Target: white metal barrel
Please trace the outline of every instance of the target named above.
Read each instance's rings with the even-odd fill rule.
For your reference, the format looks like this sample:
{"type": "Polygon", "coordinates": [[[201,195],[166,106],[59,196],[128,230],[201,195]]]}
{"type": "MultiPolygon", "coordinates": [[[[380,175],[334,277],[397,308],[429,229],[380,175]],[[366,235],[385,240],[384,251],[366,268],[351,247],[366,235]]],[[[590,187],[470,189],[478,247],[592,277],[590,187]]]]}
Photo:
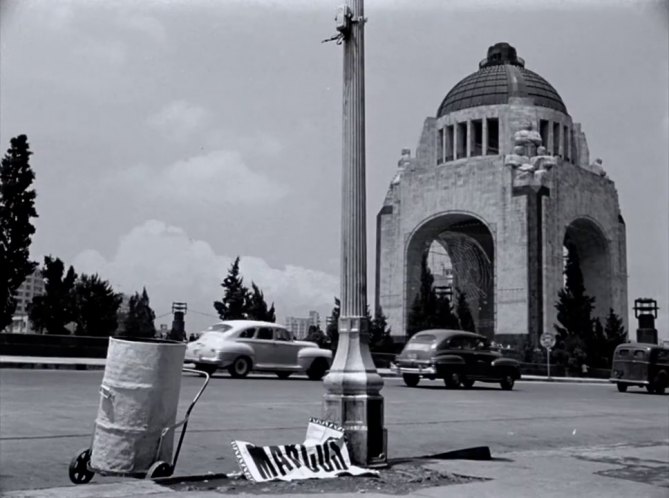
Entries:
{"type": "Polygon", "coordinates": [[[160,460],[171,463],[175,431],[170,431],[161,444],[160,454],[156,454],[163,429],[175,423],[180,391],[182,371],[186,345],[178,342],[149,339],[127,339],[110,338],[105,369],[100,392],[100,403],[93,436],[90,467],[103,474],[144,474],[154,462],[160,460]]]}

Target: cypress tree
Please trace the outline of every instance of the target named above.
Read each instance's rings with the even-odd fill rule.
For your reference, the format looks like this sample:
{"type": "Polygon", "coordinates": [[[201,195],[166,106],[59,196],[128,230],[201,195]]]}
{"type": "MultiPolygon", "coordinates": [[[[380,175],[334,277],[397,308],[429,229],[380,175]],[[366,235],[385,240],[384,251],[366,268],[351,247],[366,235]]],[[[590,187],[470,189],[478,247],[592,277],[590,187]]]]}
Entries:
{"type": "Polygon", "coordinates": [[[420,287],[409,312],[407,330],[407,339],[419,331],[434,327],[439,305],[437,297],[433,287],[434,278],[428,266],[426,252],[421,261],[420,287]]]}
{"type": "Polygon", "coordinates": [[[271,322],[275,322],[276,320],[274,305],[273,303],[269,308],[264,298],[264,294],[254,282],[252,282],[252,289],[250,293],[247,293],[246,312],[247,318],[250,319],[271,322]]]}
{"type": "Polygon", "coordinates": [[[330,344],[330,346],[333,351],[336,351],[338,343],[339,335],[339,329],[340,305],[340,301],[336,296],[334,299],[335,304],[333,308],[331,313],[330,320],[326,328],[326,334],[330,344]]]}
{"type": "Polygon", "coordinates": [[[456,307],[456,313],[458,318],[459,324],[459,329],[472,332],[476,332],[476,329],[469,305],[466,298],[466,294],[458,289],[458,295],[456,307]]]}
{"type": "Polygon", "coordinates": [[[23,282],[35,269],[37,264],[29,260],[29,249],[35,228],[31,223],[31,218],[37,217],[35,206],[36,191],[31,188],[35,175],[29,163],[30,151],[26,135],[20,135],[10,140],[10,146],[0,165],[0,331],[11,324],[16,305],[15,293],[23,282]]]}
{"type": "Polygon", "coordinates": [[[149,297],[145,287],[143,289],[142,294],[136,293],[130,298],[128,305],[128,312],[124,322],[124,329],[123,336],[143,338],[151,338],[155,337],[156,332],[154,320],[155,320],[155,313],[150,306],[149,297]]]}
{"type": "Polygon", "coordinates": [[[240,275],[239,268],[240,257],[238,256],[232,264],[227,275],[221,285],[225,291],[222,300],[214,302],[214,307],[222,320],[235,320],[247,318],[247,304],[249,291],[243,284],[243,279],[240,275]]]}

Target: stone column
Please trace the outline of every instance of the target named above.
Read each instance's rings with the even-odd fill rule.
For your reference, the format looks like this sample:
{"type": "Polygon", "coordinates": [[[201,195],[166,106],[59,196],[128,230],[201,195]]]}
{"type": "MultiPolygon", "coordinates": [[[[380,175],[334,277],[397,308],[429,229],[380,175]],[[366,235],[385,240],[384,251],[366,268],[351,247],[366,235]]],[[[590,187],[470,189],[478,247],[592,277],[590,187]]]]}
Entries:
{"type": "Polygon", "coordinates": [[[366,318],[366,205],[365,178],[365,118],[364,95],[364,15],[363,0],[347,0],[347,26],[339,29],[342,34],[344,51],[343,82],[343,135],[341,246],[341,303],[338,347],[329,373],[324,380],[326,393],[323,400],[323,418],[341,424],[346,431],[349,450],[353,462],[359,465],[384,465],[387,460],[383,397],[379,394],[384,384],[373,363],[368,344],[368,324],[366,318]]]}

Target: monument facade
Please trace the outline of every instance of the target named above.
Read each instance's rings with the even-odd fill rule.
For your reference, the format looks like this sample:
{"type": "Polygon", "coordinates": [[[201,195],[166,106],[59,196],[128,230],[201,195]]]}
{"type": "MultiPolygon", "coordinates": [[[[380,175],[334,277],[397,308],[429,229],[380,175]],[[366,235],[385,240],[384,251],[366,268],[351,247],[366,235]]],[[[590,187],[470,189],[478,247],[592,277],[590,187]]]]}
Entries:
{"type": "Polygon", "coordinates": [[[450,260],[454,293],[464,292],[478,332],[496,341],[521,347],[535,347],[542,332],[553,331],[558,290],[564,285],[563,274],[566,250],[577,251],[587,293],[596,298],[593,317],[605,318],[611,308],[627,322],[626,232],[615,186],[599,159],[591,162],[586,138],[580,124],[573,121],[560,95],[545,79],[525,67],[525,62],[507,42],[489,47],[487,57],[479,63],[479,70],[460,81],[445,97],[434,116],[425,119],[415,157],[405,148],[377,218],[376,303],[386,316],[394,338],[405,337],[409,311],[419,289],[422,258],[434,243],[442,247],[450,260]]]}

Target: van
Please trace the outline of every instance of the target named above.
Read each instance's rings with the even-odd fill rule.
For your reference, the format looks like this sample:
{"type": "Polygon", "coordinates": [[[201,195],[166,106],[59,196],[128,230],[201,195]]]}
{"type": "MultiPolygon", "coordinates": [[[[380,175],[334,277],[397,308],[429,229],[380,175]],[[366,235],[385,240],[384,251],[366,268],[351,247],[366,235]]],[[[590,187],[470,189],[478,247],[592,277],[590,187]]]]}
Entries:
{"type": "Polygon", "coordinates": [[[645,387],[649,393],[664,394],[666,388],[669,381],[669,348],[662,345],[643,343],[624,343],[616,347],[613,357],[610,382],[616,383],[619,392],[625,392],[629,386],[645,387]]]}

